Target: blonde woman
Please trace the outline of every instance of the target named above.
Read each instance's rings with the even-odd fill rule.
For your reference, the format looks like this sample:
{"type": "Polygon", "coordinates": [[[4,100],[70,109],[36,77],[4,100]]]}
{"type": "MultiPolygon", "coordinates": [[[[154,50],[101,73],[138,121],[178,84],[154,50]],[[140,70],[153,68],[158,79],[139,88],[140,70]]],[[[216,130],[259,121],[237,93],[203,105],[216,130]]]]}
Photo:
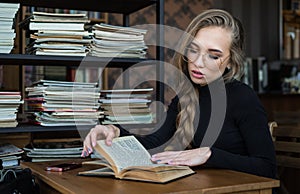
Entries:
{"type": "MultiPolygon", "coordinates": [[[[181,89],[168,108],[166,120],[160,129],[151,134],[144,136],[135,136],[148,149],[153,149],[161,146],[163,150],[152,155],[152,162],[167,163],[172,165],[205,166],[235,170],[267,177],[275,178],[276,172],[276,165],[274,148],[268,128],[268,123],[265,111],[256,94],[251,88],[236,79],[241,76],[243,69],[243,29],[240,22],[224,10],[212,9],[201,12],[190,24],[181,42],[179,50],[174,57],[174,63],[189,80],[190,84],[183,80],[182,76],[178,76],[181,89]]],[[[88,156],[92,151],[98,139],[106,139],[107,145],[111,145],[113,138],[131,134],[127,131],[114,125],[96,125],[85,138],[82,156],[88,156]]]]}

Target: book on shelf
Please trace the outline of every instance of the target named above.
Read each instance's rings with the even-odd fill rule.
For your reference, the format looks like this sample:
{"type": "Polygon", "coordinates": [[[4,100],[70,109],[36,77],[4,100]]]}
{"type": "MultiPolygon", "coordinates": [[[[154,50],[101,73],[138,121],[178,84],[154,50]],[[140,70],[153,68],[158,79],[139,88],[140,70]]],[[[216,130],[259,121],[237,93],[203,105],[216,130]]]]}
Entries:
{"type": "Polygon", "coordinates": [[[80,52],[76,52],[76,50],[55,50],[45,49],[41,50],[39,49],[35,51],[35,55],[39,55],[56,56],[71,56],[84,57],[88,54],[87,53],[86,51],[81,52],[80,50],[80,52]]]}
{"type": "Polygon", "coordinates": [[[74,140],[66,141],[60,140],[62,141],[54,140],[56,141],[46,142],[34,142],[25,146],[23,149],[24,149],[26,153],[27,159],[33,162],[52,161],[62,160],[69,159],[81,158],[81,153],[83,149],[82,142],[80,141],[74,140]]]}
{"type": "Polygon", "coordinates": [[[10,143],[3,143],[1,144],[0,145],[0,163],[4,169],[10,168],[14,168],[19,166],[21,158],[22,158],[22,154],[24,151],[23,149],[19,148],[16,146],[10,143]]]}
{"type": "Polygon", "coordinates": [[[244,74],[242,78],[242,81],[254,89],[256,92],[261,93],[265,92],[269,84],[268,83],[268,64],[265,57],[261,56],[262,57],[253,58],[247,57],[244,63],[244,74]]]}
{"type": "Polygon", "coordinates": [[[19,155],[23,153],[24,151],[23,149],[19,148],[16,146],[10,143],[4,143],[0,144],[0,157],[3,157],[15,155],[19,155]]]}
{"type": "Polygon", "coordinates": [[[0,157],[0,165],[2,162],[2,166],[4,169],[8,169],[18,167],[20,164],[21,156],[17,156],[14,155],[10,156],[0,157]]]}
{"type": "Polygon", "coordinates": [[[67,23],[89,23],[90,21],[85,13],[56,13],[38,12],[34,11],[32,14],[32,16],[30,19],[31,22],[51,22],[60,23],[58,22],[67,23]]]}
{"type": "MultiPolygon", "coordinates": [[[[96,82],[92,83],[82,82],[72,82],[64,81],[48,80],[39,80],[33,83],[34,85],[43,86],[57,86],[62,87],[64,86],[72,88],[79,87],[85,87],[93,88],[97,87],[97,83],[96,82]]],[[[66,90],[66,88],[62,89],[65,90],[66,90]]],[[[56,87],[55,90],[57,89],[56,87]]]]}
{"type": "Polygon", "coordinates": [[[127,27],[114,25],[104,24],[106,23],[103,23],[99,24],[95,24],[93,27],[95,30],[111,32],[116,32],[126,34],[130,34],[141,35],[141,34],[145,35],[147,32],[147,30],[143,29],[141,29],[133,27],[127,27]]]}
{"type": "Polygon", "coordinates": [[[164,183],[193,174],[194,172],[190,167],[186,166],[175,166],[164,164],[159,164],[151,162],[151,157],[149,153],[142,145],[134,136],[123,136],[125,137],[114,138],[111,146],[107,146],[105,143],[105,140],[98,140],[95,149],[104,159],[97,160],[91,161],[83,162],[83,165],[94,165],[99,167],[95,170],[85,171],[79,172],[79,175],[92,176],[114,176],[115,178],[122,179],[142,181],[160,183],[164,183]]]}
{"type": "Polygon", "coordinates": [[[44,22],[38,23],[34,22],[29,24],[29,29],[32,30],[69,30],[80,31],[84,31],[84,24],[82,23],[56,23],[44,22]]]}

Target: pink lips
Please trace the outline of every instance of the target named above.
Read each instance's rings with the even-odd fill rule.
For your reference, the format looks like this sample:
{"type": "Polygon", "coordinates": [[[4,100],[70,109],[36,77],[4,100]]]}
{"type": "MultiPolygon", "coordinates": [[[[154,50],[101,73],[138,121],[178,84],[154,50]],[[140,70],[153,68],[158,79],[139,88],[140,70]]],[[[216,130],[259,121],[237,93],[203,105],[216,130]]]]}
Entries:
{"type": "Polygon", "coordinates": [[[203,74],[199,71],[192,70],[192,76],[198,79],[200,79],[204,77],[204,74],[203,74]]]}

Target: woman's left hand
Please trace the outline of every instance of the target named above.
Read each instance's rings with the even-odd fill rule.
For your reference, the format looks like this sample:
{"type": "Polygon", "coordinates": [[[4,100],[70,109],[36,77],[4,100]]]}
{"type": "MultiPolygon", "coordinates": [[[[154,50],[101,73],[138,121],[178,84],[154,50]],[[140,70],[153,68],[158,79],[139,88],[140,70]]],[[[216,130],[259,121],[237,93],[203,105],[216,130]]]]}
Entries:
{"type": "Polygon", "coordinates": [[[195,149],[180,151],[167,151],[152,155],[151,159],[153,162],[160,163],[166,163],[172,165],[177,165],[194,166],[201,165],[205,163],[209,158],[211,155],[211,151],[209,147],[203,147],[195,149]]]}

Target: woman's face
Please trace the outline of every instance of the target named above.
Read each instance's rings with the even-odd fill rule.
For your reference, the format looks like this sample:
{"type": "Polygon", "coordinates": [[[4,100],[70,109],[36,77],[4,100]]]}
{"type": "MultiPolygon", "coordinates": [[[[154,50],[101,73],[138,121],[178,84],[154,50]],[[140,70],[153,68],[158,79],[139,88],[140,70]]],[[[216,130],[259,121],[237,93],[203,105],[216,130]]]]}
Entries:
{"type": "Polygon", "coordinates": [[[188,60],[188,70],[192,81],[196,84],[205,85],[221,77],[224,72],[229,60],[230,55],[231,35],[230,31],[220,27],[212,26],[210,27],[206,27],[199,30],[191,44],[187,47],[186,52],[186,56],[188,60]]]}

